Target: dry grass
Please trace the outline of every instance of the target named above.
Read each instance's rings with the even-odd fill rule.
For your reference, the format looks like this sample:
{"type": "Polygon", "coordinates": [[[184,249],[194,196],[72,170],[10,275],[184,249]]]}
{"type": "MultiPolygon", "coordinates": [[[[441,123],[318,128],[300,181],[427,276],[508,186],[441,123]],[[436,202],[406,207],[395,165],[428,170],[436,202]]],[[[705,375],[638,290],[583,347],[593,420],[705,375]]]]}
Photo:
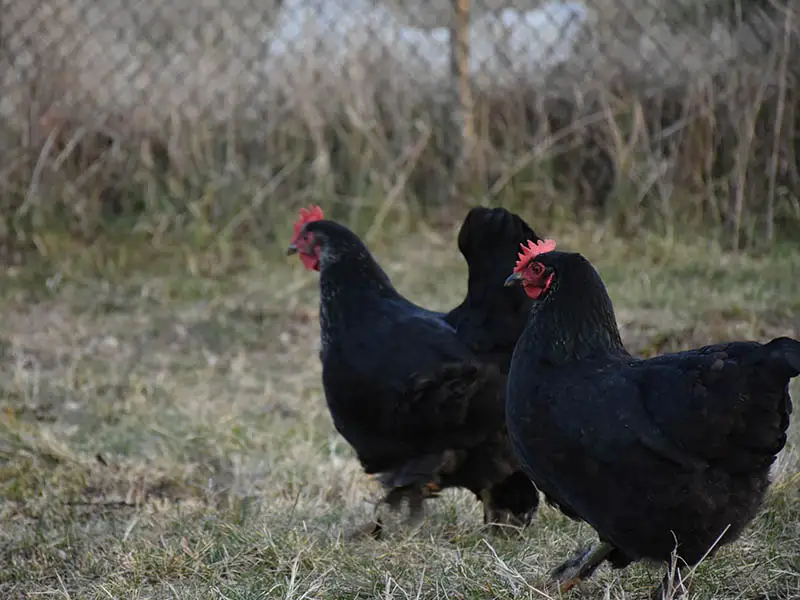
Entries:
{"type": "MultiPolygon", "coordinates": [[[[39,271],[33,264],[5,275],[0,322],[0,499],[0,595],[4,598],[58,597],[69,598],[542,598],[541,578],[564,555],[593,538],[590,528],[572,523],[545,506],[529,531],[502,540],[483,535],[479,506],[464,493],[447,493],[417,532],[394,529],[387,541],[345,540],[343,532],[368,518],[376,492],[331,424],[320,389],[315,277],[273,251],[213,248],[200,251],[187,245],[128,245],[118,240],[75,253],[63,245],[39,271]]],[[[763,256],[731,255],[709,242],[685,243],[644,234],[625,242],[602,227],[549,227],[534,223],[566,247],[580,249],[597,264],[609,286],[628,345],[639,353],[672,350],[724,339],[800,335],[800,255],[796,248],[779,248],[763,256]]],[[[692,589],[699,599],[797,598],[800,594],[800,486],[798,480],[800,429],[793,425],[792,442],[781,457],[767,505],[742,539],[699,568],[692,589]]],[[[433,308],[451,307],[463,292],[465,271],[450,231],[421,233],[375,245],[376,253],[403,293],[433,308]]],[[[604,569],[572,597],[641,598],[661,579],[658,570],[638,565],[620,574],[604,569]]]]}

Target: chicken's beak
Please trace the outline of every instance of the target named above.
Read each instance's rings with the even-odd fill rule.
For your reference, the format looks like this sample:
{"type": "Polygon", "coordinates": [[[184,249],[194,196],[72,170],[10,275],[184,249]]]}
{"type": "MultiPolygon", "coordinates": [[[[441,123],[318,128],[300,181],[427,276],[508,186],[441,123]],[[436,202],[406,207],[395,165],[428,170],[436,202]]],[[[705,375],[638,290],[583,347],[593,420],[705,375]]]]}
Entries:
{"type": "Polygon", "coordinates": [[[286,253],[287,257],[295,254],[299,251],[295,244],[291,243],[288,247],[286,253]]]}
{"type": "Polygon", "coordinates": [[[504,287],[509,287],[513,286],[517,284],[522,280],[522,276],[520,273],[514,272],[506,279],[504,283],[504,287]]]}

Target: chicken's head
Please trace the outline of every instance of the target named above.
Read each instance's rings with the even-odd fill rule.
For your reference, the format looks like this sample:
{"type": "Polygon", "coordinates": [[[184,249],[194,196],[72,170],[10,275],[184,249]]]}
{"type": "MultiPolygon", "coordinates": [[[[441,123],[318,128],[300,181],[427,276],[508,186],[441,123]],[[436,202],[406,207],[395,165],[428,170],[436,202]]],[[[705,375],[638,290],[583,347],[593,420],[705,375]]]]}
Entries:
{"type": "Polygon", "coordinates": [[[298,221],[294,225],[294,234],[287,251],[287,255],[298,254],[303,264],[308,270],[323,271],[328,267],[345,260],[352,265],[364,260],[372,260],[371,256],[361,240],[350,229],[338,223],[324,218],[322,209],[317,206],[313,206],[308,209],[301,209],[298,221]]]}
{"type": "Polygon", "coordinates": [[[540,256],[552,252],[555,248],[557,243],[553,240],[543,240],[535,241],[531,240],[526,243],[521,244],[521,251],[513,272],[505,281],[505,286],[508,287],[520,283],[527,295],[535,300],[540,298],[551,288],[555,275],[553,268],[542,262],[540,256]]]}
{"type": "Polygon", "coordinates": [[[306,225],[324,219],[324,215],[322,209],[318,206],[312,206],[307,209],[304,208],[300,209],[298,219],[294,224],[293,236],[287,251],[287,255],[298,254],[302,263],[307,269],[312,270],[319,271],[319,265],[321,249],[319,244],[315,237],[314,233],[307,228],[306,225]]]}

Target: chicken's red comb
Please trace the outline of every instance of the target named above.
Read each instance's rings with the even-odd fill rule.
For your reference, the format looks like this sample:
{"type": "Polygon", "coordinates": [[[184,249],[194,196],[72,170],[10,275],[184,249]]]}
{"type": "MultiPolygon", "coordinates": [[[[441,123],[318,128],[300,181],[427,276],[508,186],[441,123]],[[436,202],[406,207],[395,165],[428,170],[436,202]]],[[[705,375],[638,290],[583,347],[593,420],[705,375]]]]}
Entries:
{"type": "Polygon", "coordinates": [[[525,268],[531,259],[541,254],[553,251],[556,247],[556,241],[549,239],[545,240],[540,240],[536,242],[529,240],[527,244],[523,242],[521,245],[521,251],[518,255],[519,259],[515,265],[514,272],[518,272],[525,268]]]}
{"type": "Polygon", "coordinates": [[[298,220],[294,223],[293,240],[297,238],[304,225],[310,222],[318,221],[324,219],[324,215],[321,207],[312,205],[308,208],[300,208],[298,220]]]}

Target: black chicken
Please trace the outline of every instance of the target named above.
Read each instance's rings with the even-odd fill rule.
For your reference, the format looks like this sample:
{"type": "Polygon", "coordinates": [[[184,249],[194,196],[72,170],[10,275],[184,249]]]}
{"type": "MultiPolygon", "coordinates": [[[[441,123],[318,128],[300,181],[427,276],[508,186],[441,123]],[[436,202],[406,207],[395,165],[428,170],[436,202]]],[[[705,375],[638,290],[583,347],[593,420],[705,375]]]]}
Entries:
{"type": "MultiPolygon", "coordinates": [[[[767,343],[739,342],[720,344],[644,360],[632,357],[622,344],[611,300],[598,273],[581,254],[556,252],[554,241],[525,245],[507,285],[519,283],[534,301],[527,325],[516,346],[508,378],[507,419],[510,439],[524,469],[547,498],[569,516],[587,521],[597,530],[602,543],[576,560],[569,561],[551,573],[567,589],[590,575],[606,559],[617,569],[639,560],[668,561],[674,549],[685,564],[694,565],[717,548],[736,539],[758,511],[768,486],[770,466],[785,444],[791,409],[788,384],[800,371],[800,342],[783,336],[767,343]]],[[[673,584],[669,576],[661,586],[673,584]]]]}
{"type": "MultiPolygon", "coordinates": [[[[413,520],[422,516],[422,501],[448,487],[463,487],[472,491],[483,502],[485,522],[527,524],[538,505],[538,493],[531,480],[520,471],[510,448],[505,427],[505,374],[495,365],[481,361],[443,316],[416,306],[401,296],[360,239],[345,226],[323,219],[322,211],[315,208],[301,212],[289,253],[298,253],[306,268],[320,271],[320,318],[322,345],[323,386],[335,427],[352,446],[367,473],[375,474],[388,491],[384,501],[394,508],[406,499],[413,520]]],[[[471,323],[469,314],[458,322],[471,323]]]]}

